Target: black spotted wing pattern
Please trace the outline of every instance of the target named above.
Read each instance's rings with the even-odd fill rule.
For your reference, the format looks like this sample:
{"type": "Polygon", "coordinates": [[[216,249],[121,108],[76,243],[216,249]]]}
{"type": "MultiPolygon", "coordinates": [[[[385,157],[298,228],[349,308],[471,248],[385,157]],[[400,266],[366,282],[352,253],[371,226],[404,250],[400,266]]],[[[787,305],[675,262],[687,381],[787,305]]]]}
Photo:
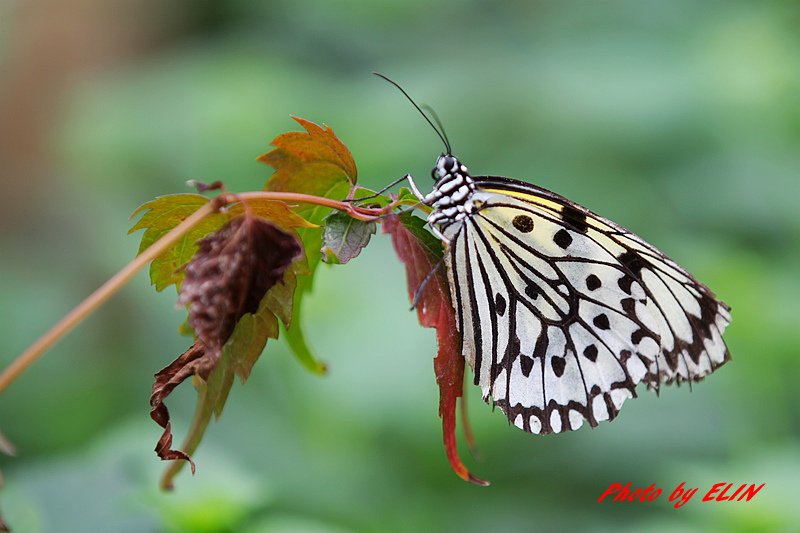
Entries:
{"type": "Polygon", "coordinates": [[[636,396],[636,384],[643,382],[655,389],[662,383],[700,380],[730,358],[721,336],[730,319],[729,308],[676,263],[629,231],[545,189],[505,178],[475,178],[478,188],[472,200],[481,207],[468,218],[443,230],[450,242],[446,259],[458,325],[464,339],[463,352],[486,399],[498,405],[516,426],[533,433],[554,433],[615,418],[625,399],[636,396]]]}

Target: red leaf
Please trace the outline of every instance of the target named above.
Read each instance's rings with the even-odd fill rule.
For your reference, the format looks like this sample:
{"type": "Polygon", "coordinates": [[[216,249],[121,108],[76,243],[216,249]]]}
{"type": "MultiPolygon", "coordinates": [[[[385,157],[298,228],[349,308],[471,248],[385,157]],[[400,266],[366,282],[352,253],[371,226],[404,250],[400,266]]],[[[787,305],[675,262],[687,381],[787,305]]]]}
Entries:
{"type": "Polygon", "coordinates": [[[460,478],[485,487],[489,483],[473,476],[461,461],[458,455],[455,432],[456,424],[456,407],[458,399],[463,393],[463,383],[465,362],[461,353],[461,338],[457,328],[445,272],[439,263],[441,256],[441,244],[429,233],[422,228],[425,222],[416,217],[405,215],[399,217],[393,215],[383,221],[383,232],[391,234],[394,249],[406,268],[409,298],[412,302],[419,286],[434,268],[439,267],[422,290],[417,305],[417,311],[420,325],[437,329],[438,354],[434,359],[434,367],[440,392],[439,415],[442,421],[444,443],[447,456],[453,470],[460,478]]]}

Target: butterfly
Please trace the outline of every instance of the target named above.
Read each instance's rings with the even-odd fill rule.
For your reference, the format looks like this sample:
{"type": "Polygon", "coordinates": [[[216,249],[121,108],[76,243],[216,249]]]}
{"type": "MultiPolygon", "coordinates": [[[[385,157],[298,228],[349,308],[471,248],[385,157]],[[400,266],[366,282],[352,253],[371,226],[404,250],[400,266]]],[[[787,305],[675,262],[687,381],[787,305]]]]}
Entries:
{"type": "Polygon", "coordinates": [[[730,307],[715,297],[714,293],[661,251],[621,226],[549,190],[521,181],[495,176],[473,176],[452,151],[439,121],[441,133],[399,85],[387,79],[404,93],[437,132],[448,150],[439,157],[432,171],[433,191],[423,195],[410,175],[405,176],[421,203],[433,208],[427,219],[432,232],[444,243],[444,261],[464,357],[485,400],[499,407],[516,427],[537,434],[557,433],[615,418],[626,399],[636,397],[637,383],[656,390],[663,384],[699,381],[731,359],[722,335],[731,320],[730,307]]]}

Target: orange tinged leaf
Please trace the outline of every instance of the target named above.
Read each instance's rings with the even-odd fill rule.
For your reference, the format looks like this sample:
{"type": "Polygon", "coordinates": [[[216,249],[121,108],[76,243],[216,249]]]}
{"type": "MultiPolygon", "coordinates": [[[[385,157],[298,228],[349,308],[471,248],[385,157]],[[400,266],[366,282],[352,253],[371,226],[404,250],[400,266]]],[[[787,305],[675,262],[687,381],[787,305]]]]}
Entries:
{"type": "Polygon", "coordinates": [[[352,155],[348,149],[329,127],[319,125],[298,117],[293,117],[307,132],[289,132],[279,135],[270,143],[276,148],[256,159],[273,167],[275,171],[266,184],[265,190],[298,192],[331,198],[334,191],[344,185],[344,193],[357,182],[357,170],[352,155]]]}
{"type": "MultiPolygon", "coordinates": [[[[357,171],[352,155],[348,149],[329,127],[319,125],[298,117],[292,117],[306,130],[302,132],[290,132],[279,135],[272,142],[273,150],[256,159],[272,167],[275,171],[267,181],[264,190],[268,191],[301,193],[335,199],[345,198],[356,183],[357,171]]],[[[315,359],[305,340],[299,318],[304,297],[311,289],[314,273],[322,258],[323,237],[321,228],[300,228],[298,232],[306,251],[307,275],[297,279],[297,288],[294,294],[292,325],[286,332],[286,340],[299,361],[310,370],[316,373],[323,373],[326,367],[315,359]]],[[[322,225],[325,217],[331,212],[330,208],[308,205],[298,205],[294,211],[313,223],[322,225]]]]}

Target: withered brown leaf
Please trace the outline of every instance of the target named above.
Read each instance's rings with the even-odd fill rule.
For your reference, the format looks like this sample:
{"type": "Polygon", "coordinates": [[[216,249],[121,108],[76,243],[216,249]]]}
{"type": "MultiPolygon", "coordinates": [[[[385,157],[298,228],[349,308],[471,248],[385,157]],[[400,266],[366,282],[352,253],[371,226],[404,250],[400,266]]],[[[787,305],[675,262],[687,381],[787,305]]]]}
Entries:
{"type": "Polygon", "coordinates": [[[268,289],[281,279],[286,268],[301,255],[301,249],[297,239],[261,218],[245,215],[228,223],[219,230],[198,243],[199,250],[185,269],[185,278],[180,291],[179,302],[188,307],[189,315],[188,322],[205,346],[218,355],[242,314],[255,312],[268,289]]]}
{"type": "Polygon", "coordinates": [[[189,308],[188,322],[197,336],[196,343],[156,375],[150,400],[151,418],[165,429],[154,450],[162,460],[183,459],[189,461],[193,472],[195,467],[186,453],[172,449],[172,436],[169,412],[164,403],[167,396],[184,380],[195,375],[206,382],[217,365],[224,345],[231,335],[239,319],[247,313],[255,313],[265,295],[277,282],[282,280],[287,267],[302,255],[302,249],[296,238],[261,218],[247,214],[233,220],[198,243],[198,251],[187,266],[178,301],[189,308]]]}

